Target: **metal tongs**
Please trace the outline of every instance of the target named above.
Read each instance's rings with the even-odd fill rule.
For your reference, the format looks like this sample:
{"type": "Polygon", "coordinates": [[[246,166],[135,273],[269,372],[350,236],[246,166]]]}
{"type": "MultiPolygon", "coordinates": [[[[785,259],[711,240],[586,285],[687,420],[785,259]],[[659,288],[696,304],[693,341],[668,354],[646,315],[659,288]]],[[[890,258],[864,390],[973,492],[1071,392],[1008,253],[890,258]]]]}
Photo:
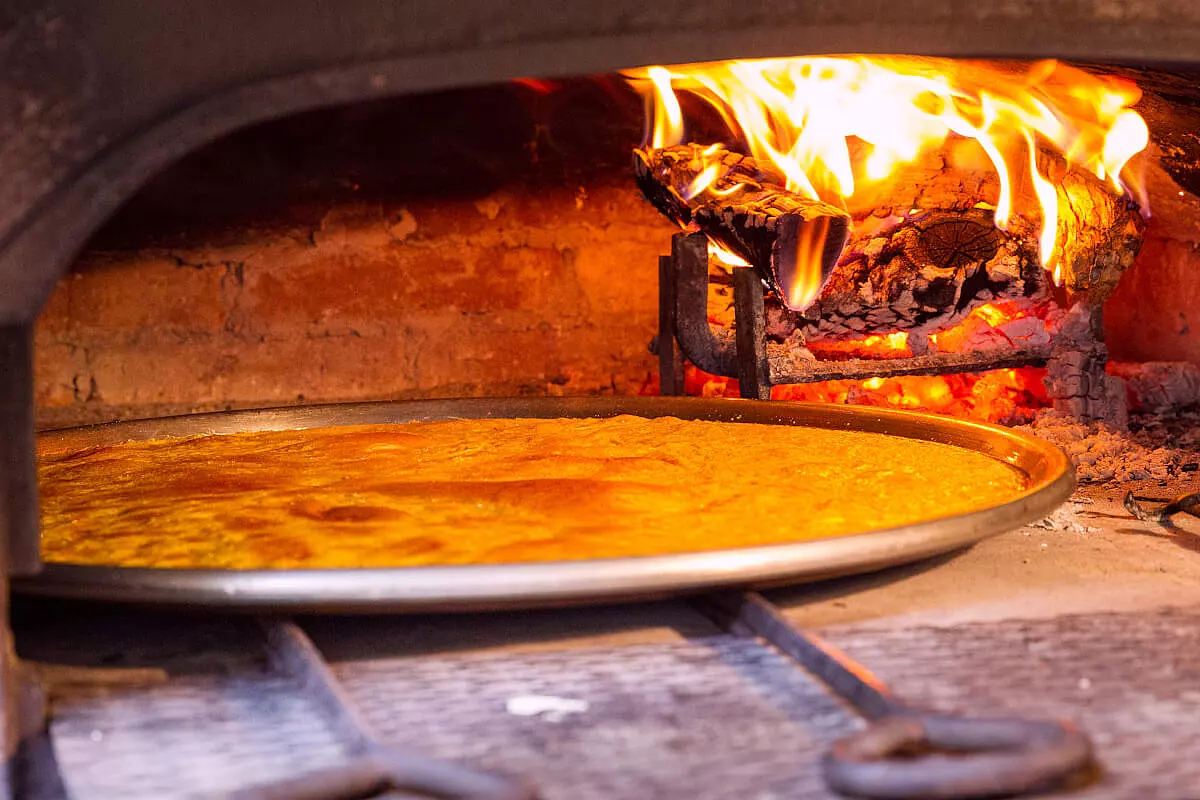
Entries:
{"type": "Polygon", "coordinates": [[[755,592],[699,601],[705,613],[722,623],[731,633],[758,636],[775,646],[855,708],[870,724],[863,730],[835,742],[823,760],[825,782],[837,792],[859,798],[945,800],[1020,795],[1057,786],[1092,763],[1092,747],[1087,737],[1070,723],[1011,718],[973,718],[930,712],[905,705],[865,668],[811,634],[794,628],[777,608],[755,592]]]}
{"type": "Polygon", "coordinates": [[[1139,520],[1161,524],[1166,523],[1173,516],[1178,513],[1186,513],[1200,518],[1200,491],[1183,495],[1157,509],[1153,510],[1144,506],[1139,498],[1135,497],[1132,491],[1128,491],[1124,499],[1123,504],[1126,510],[1139,520]]]}

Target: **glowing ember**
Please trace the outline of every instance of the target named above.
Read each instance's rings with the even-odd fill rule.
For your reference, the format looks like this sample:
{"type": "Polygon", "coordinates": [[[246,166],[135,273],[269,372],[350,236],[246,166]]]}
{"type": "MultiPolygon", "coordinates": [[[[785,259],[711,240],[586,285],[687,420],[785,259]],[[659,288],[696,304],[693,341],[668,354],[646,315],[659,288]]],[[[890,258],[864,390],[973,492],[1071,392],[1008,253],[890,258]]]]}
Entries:
{"type": "MultiPolygon", "coordinates": [[[[1147,125],[1132,108],[1141,92],[1131,81],[1093,75],[1049,60],[1025,66],[903,57],[806,57],[649,68],[626,74],[647,96],[649,128],[646,142],[657,149],[686,142],[689,134],[678,92],[704,100],[721,116],[742,151],[752,155],[790,191],[843,208],[858,187],[877,184],[923,153],[950,144],[976,146],[999,178],[993,218],[998,229],[1006,229],[1014,214],[1040,220],[1039,250],[1042,265],[1060,277],[1056,262],[1062,243],[1055,163],[1068,163],[1090,171],[1114,191],[1139,198],[1146,209],[1140,185],[1127,165],[1148,143],[1147,125]]],[[[822,244],[816,231],[805,241],[786,304],[800,309],[812,302],[821,291],[819,267],[813,267],[822,244]]],[[[719,185],[725,168],[714,157],[689,184],[675,189],[689,201],[719,185]]]]}
{"type": "MultiPolygon", "coordinates": [[[[1031,419],[1034,411],[1051,405],[1044,384],[1045,368],[1021,368],[939,376],[875,377],[863,380],[843,380],[773,386],[772,399],[870,405],[940,413],[990,422],[1018,423],[1031,419]]],[[[997,337],[1010,346],[1015,342],[1004,331],[1020,320],[1026,320],[1033,331],[1045,331],[1039,308],[1008,303],[988,303],[976,309],[959,324],[929,337],[931,348],[947,352],[961,352],[969,348],[969,342],[997,337]]],[[[875,335],[856,340],[827,343],[813,350],[825,358],[866,358],[882,360],[912,356],[907,333],[900,332],[885,336],[875,335]]],[[[739,397],[739,385],[736,379],[710,375],[687,363],[685,375],[685,394],[706,397],[739,397]]],[[[658,386],[652,380],[641,389],[643,394],[658,394],[658,386]]]]}
{"type": "Polygon", "coordinates": [[[880,359],[908,357],[913,355],[908,343],[908,335],[905,331],[884,335],[872,335],[859,339],[815,343],[809,346],[813,352],[824,358],[867,358],[880,359]]]}
{"type": "MultiPolygon", "coordinates": [[[[988,422],[1010,424],[1027,422],[1036,410],[1051,405],[1043,384],[1046,373],[1045,368],[1023,368],[941,376],[907,376],[888,378],[877,377],[860,381],[848,380],[774,386],[771,399],[865,405],[938,413],[988,422]]],[[[706,397],[739,397],[739,387],[736,379],[711,375],[687,364],[685,376],[686,395],[706,397]]],[[[657,393],[657,387],[651,383],[644,388],[647,394],[657,393]]]]}
{"type": "Polygon", "coordinates": [[[970,342],[997,338],[1008,344],[1017,344],[1013,336],[1020,333],[1007,324],[1026,319],[1036,325],[1026,326],[1033,335],[1040,330],[1045,334],[1045,327],[1036,313],[1042,309],[1012,304],[990,303],[977,308],[957,325],[930,336],[930,343],[936,349],[943,352],[962,352],[971,348],[970,342]]]}
{"type": "MultiPolygon", "coordinates": [[[[1036,307],[1009,303],[989,303],[979,306],[956,325],[928,336],[931,349],[941,352],[963,352],[969,350],[973,341],[998,341],[1011,345],[1016,343],[1006,332],[1007,323],[1035,316],[1036,307]]],[[[881,359],[910,357],[914,354],[910,346],[908,332],[898,332],[887,335],[871,335],[863,338],[811,343],[810,349],[824,359],[855,358],[881,359]]],[[[1036,329],[1044,330],[1044,325],[1036,329]]]]}

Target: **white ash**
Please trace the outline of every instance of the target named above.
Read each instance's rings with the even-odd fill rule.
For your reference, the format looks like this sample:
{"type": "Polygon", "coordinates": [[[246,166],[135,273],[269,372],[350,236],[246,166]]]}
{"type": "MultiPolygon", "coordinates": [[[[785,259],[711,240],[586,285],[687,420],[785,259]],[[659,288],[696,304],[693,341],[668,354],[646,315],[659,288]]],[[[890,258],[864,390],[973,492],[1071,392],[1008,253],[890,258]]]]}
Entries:
{"type": "MultiPolygon", "coordinates": [[[[1099,529],[1083,523],[1079,516],[1084,509],[1084,503],[1069,500],[1045,518],[1028,526],[1030,528],[1037,528],[1054,531],[1067,531],[1082,534],[1094,532],[1099,529]]],[[[1025,535],[1030,535],[1031,531],[1027,531],[1025,535]]]]}
{"type": "MultiPolygon", "coordinates": [[[[1131,433],[1119,431],[1098,422],[1081,422],[1070,416],[1053,410],[1039,412],[1033,423],[1018,428],[1054,443],[1063,449],[1075,465],[1079,483],[1120,482],[1151,479],[1164,480],[1178,473],[1187,461],[1190,454],[1177,437],[1153,435],[1143,426],[1136,425],[1131,433]]],[[[1189,435],[1200,436],[1192,427],[1189,435]]]]}
{"type": "Polygon", "coordinates": [[[560,722],[570,715],[583,713],[589,710],[590,704],[585,700],[546,695],[523,695],[508,698],[506,702],[506,712],[516,716],[531,717],[535,716],[554,723],[560,722]]]}

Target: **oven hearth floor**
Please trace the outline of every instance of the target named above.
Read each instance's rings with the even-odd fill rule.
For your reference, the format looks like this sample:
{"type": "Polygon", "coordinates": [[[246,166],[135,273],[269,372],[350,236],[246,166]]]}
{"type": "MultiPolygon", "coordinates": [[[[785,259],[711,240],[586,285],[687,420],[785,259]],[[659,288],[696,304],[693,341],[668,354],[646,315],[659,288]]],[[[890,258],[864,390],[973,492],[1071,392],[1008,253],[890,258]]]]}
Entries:
{"type": "MultiPolygon", "coordinates": [[[[558,647],[548,641],[519,652],[456,650],[405,656],[387,643],[407,639],[404,621],[346,620],[313,626],[349,693],[379,730],[395,744],[494,770],[534,777],[546,798],[827,798],[817,766],[824,747],[859,724],[853,714],[783,656],[754,640],[711,634],[653,642],[558,647]],[[505,708],[510,697],[544,695],[585,701],[587,709],[561,718],[515,716],[505,708]],[[374,642],[374,658],[354,652],[374,642]]],[[[867,664],[911,702],[949,710],[1075,719],[1092,737],[1106,774],[1071,798],[1200,797],[1200,761],[1179,756],[1200,734],[1200,608],[929,627],[887,628],[865,625],[826,629],[826,637],[867,664]]],[[[312,702],[286,681],[257,669],[253,652],[226,648],[224,668],[214,659],[213,640],[198,641],[161,619],[141,621],[161,652],[120,664],[126,669],[167,661],[177,673],[139,686],[97,688],[78,685],[56,689],[50,737],[71,798],[220,797],[236,789],[335,764],[346,754],[312,702]],[[189,675],[193,654],[204,671],[189,675]]],[[[234,620],[206,628],[250,647],[234,620]]],[[[624,623],[637,616],[655,611],[626,609],[624,623]]],[[[572,628],[568,615],[555,615],[554,624],[572,628]]],[[[467,643],[480,621],[459,632],[467,643]]]]}
{"type": "MultiPolygon", "coordinates": [[[[683,602],[564,611],[435,617],[335,617],[299,619],[367,719],[393,744],[502,773],[529,776],[547,800],[670,798],[781,800],[834,797],[821,783],[818,761],[829,742],[860,725],[855,715],[788,659],[756,640],[728,636],[683,602]],[[558,716],[510,714],[508,700],[533,695],[584,702],[558,716]]],[[[1200,730],[1200,520],[1184,520],[1167,532],[1127,518],[1110,491],[1084,490],[1050,522],[997,537],[951,559],[769,595],[795,623],[813,628],[871,669],[910,703],[951,711],[1074,719],[1092,737],[1104,770],[1089,785],[1053,796],[1080,798],[1200,797],[1200,760],[1185,757],[1200,730]]],[[[264,634],[252,618],[190,615],[29,600],[18,601],[14,624],[21,656],[42,666],[52,702],[49,739],[71,798],[223,797],[231,791],[337,764],[347,749],[314,700],[294,682],[266,670],[264,634]]],[[[1170,497],[1182,487],[1154,485],[1137,491],[1170,497]]],[[[56,797],[50,786],[36,797],[56,797]]]]}

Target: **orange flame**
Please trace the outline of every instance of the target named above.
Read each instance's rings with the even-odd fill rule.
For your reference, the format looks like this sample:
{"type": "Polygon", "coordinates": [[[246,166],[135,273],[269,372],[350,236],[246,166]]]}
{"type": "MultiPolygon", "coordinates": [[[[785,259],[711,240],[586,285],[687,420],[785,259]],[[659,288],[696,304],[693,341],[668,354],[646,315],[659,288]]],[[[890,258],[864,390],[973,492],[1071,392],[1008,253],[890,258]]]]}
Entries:
{"type": "MultiPolygon", "coordinates": [[[[710,104],[750,155],[782,176],[788,190],[843,207],[858,185],[876,183],[923,152],[943,145],[952,136],[976,142],[1000,179],[994,223],[1004,230],[1015,213],[1041,217],[1040,254],[1044,268],[1055,267],[1059,215],[1055,183],[1038,168],[1038,153],[1050,153],[1091,172],[1115,190],[1137,198],[1146,213],[1145,192],[1127,164],[1148,144],[1148,128],[1133,106],[1142,96],[1135,84],[1121,79],[1097,76],[1050,60],[1027,65],[970,62],[910,57],[853,57],[786,58],[649,68],[625,73],[648,97],[648,143],[657,149],[686,141],[686,126],[677,92],[686,92],[710,104]],[[1027,175],[1036,207],[1018,207],[1025,199],[1013,188],[1023,184],[1027,175]]],[[[711,165],[687,188],[695,197],[721,178],[719,164],[711,165]]],[[[815,296],[820,287],[803,289],[815,296]]]]}
{"type": "Polygon", "coordinates": [[[805,309],[816,300],[823,286],[822,263],[822,255],[830,227],[829,218],[820,217],[811,224],[803,227],[796,245],[796,256],[794,260],[794,274],[784,274],[785,270],[780,269],[779,284],[786,289],[784,303],[792,309],[805,309]]]}
{"type": "Polygon", "coordinates": [[[747,267],[752,266],[742,258],[716,243],[710,240],[708,244],[708,252],[710,257],[714,257],[723,264],[734,267],[747,267]]]}

